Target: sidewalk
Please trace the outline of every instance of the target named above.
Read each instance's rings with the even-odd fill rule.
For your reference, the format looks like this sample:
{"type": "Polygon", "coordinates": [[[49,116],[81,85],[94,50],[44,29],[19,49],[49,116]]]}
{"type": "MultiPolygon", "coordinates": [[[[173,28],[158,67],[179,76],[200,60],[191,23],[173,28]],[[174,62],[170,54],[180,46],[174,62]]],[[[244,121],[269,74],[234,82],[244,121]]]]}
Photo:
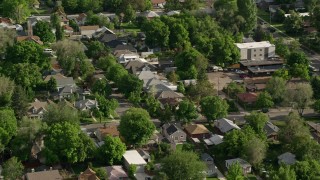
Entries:
{"type": "Polygon", "coordinates": [[[220,180],[226,180],[225,176],[221,173],[217,167],[215,165],[215,167],[217,174],[217,178],[220,180]]]}

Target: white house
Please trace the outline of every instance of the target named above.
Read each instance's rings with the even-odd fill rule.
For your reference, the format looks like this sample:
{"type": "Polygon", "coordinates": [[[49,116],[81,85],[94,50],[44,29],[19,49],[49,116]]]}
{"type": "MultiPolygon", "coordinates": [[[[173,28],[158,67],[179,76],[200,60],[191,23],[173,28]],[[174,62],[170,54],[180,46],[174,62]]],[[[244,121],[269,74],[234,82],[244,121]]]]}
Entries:
{"type": "Polygon", "coordinates": [[[235,43],[235,44],[240,52],[241,56],[240,60],[265,60],[269,58],[275,57],[275,45],[270,43],[269,41],[262,41],[260,42],[239,43],[235,43]]]}
{"type": "Polygon", "coordinates": [[[212,145],[218,145],[222,143],[223,141],[223,139],[224,137],[220,135],[216,134],[212,135],[209,139],[204,139],[204,142],[207,143],[205,144],[209,146],[212,145]]]}
{"type": "Polygon", "coordinates": [[[89,110],[94,108],[98,108],[98,102],[96,100],[84,99],[82,100],[76,101],[75,103],[75,107],[80,110],[82,111],[89,110]]]}
{"type": "Polygon", "coordinates": [[[147,163],[143,158],[138,152],[137,150],[127,150],[123,156],[125,168],[129,169],[130,165],[136,165],[137,169],[137,171],[135,172],[144,173],[144,169],[147,163]]]}

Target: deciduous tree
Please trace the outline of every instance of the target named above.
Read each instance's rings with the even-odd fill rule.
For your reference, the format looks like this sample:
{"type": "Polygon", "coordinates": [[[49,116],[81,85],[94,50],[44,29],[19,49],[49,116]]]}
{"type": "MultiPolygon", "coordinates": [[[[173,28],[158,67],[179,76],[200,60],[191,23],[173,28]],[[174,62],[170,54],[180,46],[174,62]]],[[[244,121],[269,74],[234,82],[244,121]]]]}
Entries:
{"type": "Polygon", "coordinates": [[[257,23],[257,9],[256,2],[251,0],[237,0],[238,12],[238,14],[244,18],[246,22],[244,26],[243,27],[243,32],[247,33],[254,29],[257,23]]]}
{"type": "Polygon", "coordinates": [[[46,132],[46,135],[44,140],[45,144],[45,153],[47,158],[47,162],[49,164],[60,162],[66,162],[70,163],[83,162],[87,158],[92,156],[95,149],[95,146],[91,138],[86,135],[80,130],[79,126],[77,126],[68,122],[63,122],[61,123],[57,123],[50,126],[46,132]],[[53,158],[49,156],[55,157],[53,158]],[[52,160],[56,160],[56,162],[54,161],[52,160]]]}
{"type": "Polygon", "coordinates": [[[19,24],[23,23],[30,15],[30,7],[27,1],[25,0],[3,0],[2,5],[2,7],[3,13],[5,17],[9,17],[13,19],[19,24]]]}
{"type": "Polygon", "coordinates": [[[255,137],[244,144],[244,156],[248,161],[251,164],[256,167],[258,167],[266,157],[267,147],[266,142],[256,137],[255,137]]]}
{"type": "Polygon", "coordinates": [[[175,115],[176,120],[180,121],[184,123],[189,123],[193,120],[195,120],[198,116],[198,114],[195,105],[192,101],[186,100],[184,100],[179,103],[178,108],[175,115]]]}
{"type": "Polygon", "coordinates": [[[114,163],[119,162],[120,162],[121,159],[126,150],[126,145],[123,143],[121,141],[119,137],[116,137],[106,136],[104,140],[104,144],[100,147],[98,148],[97,153],[97,157],[105,164],[113,165],[114,163]]]}
{"type": "Polygon", "coordinates": [[[0,152],[2,152],[8,144],[12,138],[12,137],[16,135],[17,131],[17,123],[16,119],[14,115],[14,111],[10,109],[1,109],[0,112],[0,152]]]}
{"type": "Polygon", "coordinates": [[[0,85],[1,83],[0,90],[0,106],[6,106],[10,104],[12,95],[13,95],[14,90],[15,86],[14,82],[12,81],[8,78],[4,76],[0,76],[0,85]]]}
{"type": "Polygon", "coordinates": [[[310,84],[298,83],[299,84],[295,84],[292,88],[288,88],[286,94],[286,99],[287,103],[291,104],[293,107],[297,109],[300,115],[302,115],[304,111],[304,109],[308,107],[310,104],[312,100],[313,94],[313,92],[310,84]]]}
{"type": "Polygon", "coordinates": [[[234,163],[229,167],[227,177],[228,180],[243,180],[246,178],[243,175],[243,171],[239,163],[237,162],[235,163],[234,163]]]}
{"type": "Polygon", "coordinates": [[[274,101],[274,102],[279,103],[284,99],[286,90],[286,82],[283,78],[279,77],[272,77],[268,82],[266,86],[266,91],[270,94],[274,101]]]}
{"type": "Polygon", "coordinates": [[[49,125],[57,123],[68,122],[76,125],[79,123],[79,119],[78,112],[74,109],[70,107],[65,103],[63,102],[61,102],[56,105],[57,104],[52,104],[47,107],[47,112],[44,113],[43,121],[45,122],[49,125]]]}
{"type": "Polygon", "coordinates": [[[13,93],[12,97],[11,101],[12,100],[11,106],[14,111],[16,116],[18,119],[22,119],[22,118],[26,113],[29,106],[28,102],[28,98],[25,90],[20,86],[16,86],[13,93]]]}
{"type": "Polygon", "coordinates": [[[12,157],[3,164],[3,169],[2,174],[4,177],[4,178],[9,180],[20,179],[22,176],[24,172],[24,167],[20,161],[16,157],[12,157]]]}
{"type": "Polygon", "coordinates": [[[51,30],[51,26],[49,22],[42,21],[38,21],[36,25],[33,28],[34,35],[39,36],[41,40],[41,41],[51,43],[55,41],[55,36],[51,30]]]}
{"type": "Polygon", "coordinates": [[[146,35],[146,40],[145,40],[147,45],[153,48],[156,47],[167,47],[169,44],[169,34],[170,34],[168,26],[164,23],[158,18],[154,18],[154,19],[143,24],[141,29],[146,35]]]}
{"type": "Polygon", "coordinates": [[[0,31],[0,55],[5,54],[5,53],[7,49],[7,47],[12,46],[14,44],[14,40],[16,36],[16,32],[9,29],[3,28],[1,28],[0,31]]]}
{"type": "Polygon", "coordinates": [[[227,116],[228,112],[228,108],[229,106],[226,101],[217,96],[209,96],[204,98],[203,98],[200,103],[201,107],[201,111],[207,119],[210,122],[216,119],[222,118],[227,116]]]}
{"type": "Polygon", "coordinates": [[[188,179],[201,179],[205,178],[205,174],[203,173],[206,169],[206,168],[205,164],[201,161],[200,161],[198,155],[193,152],[189,152],[185,151],[179,152],[176,151],[171,154],[165,158],[163,159],[161,169],[160,171],[166,174],[168,178],[169,179],[173,180],[188,179]]]}
{"type": "Polygon", "coordinates": [[[127,143],[131,145],[139,145],[144,143],[150,138],[153,133],[155,129],[155,127],[151,120],[149,115],[147,111],[143,109],[137,108],[130,108],[130,109],[126,111],[124,115],[121,118],[119,128],[120,135],[123,136],[126,142],[127,143]]]}
{"type": "Polygon", "coordinates": [[[269,121],[269,119],[267,115],[261,112],[259,112],[253,111],[250,115],[246,115],[245,118],[246,120],[249,124],[255,131],[258,134],[265,134],[264,129],[265,124],[269,121]]]}
{"type": "Polygon", "coordinates": [[[268,92],[261,92],[258,96],[256,103],[256,106],[260,108],[269,108],[273,107],[274,103],[271,96],[268,92]]]}

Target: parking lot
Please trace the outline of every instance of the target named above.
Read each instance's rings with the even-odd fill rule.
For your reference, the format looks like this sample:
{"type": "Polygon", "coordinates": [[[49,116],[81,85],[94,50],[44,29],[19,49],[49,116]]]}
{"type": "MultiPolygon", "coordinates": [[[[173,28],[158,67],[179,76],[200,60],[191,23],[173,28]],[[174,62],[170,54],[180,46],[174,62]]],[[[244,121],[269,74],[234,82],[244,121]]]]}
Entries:
{"type": "Polygon", "coordinates": [[[230,82],[235,81],[241,82],[242,80],[239,76],[239,75],[234,72],[209,72],[211,73],[207,73],[209,81],[214,84],[214,88],[220,91],[230,83],[230,82]]]}

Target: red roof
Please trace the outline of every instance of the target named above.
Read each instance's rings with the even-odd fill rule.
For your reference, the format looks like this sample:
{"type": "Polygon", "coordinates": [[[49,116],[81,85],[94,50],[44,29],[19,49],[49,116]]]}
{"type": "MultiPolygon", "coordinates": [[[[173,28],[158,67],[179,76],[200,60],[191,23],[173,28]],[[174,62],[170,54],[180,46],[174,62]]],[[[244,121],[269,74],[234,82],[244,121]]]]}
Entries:
{"type": "Polygon", "coordinates": [[[246,103],[252,103],[256,102],[257,98],[257,94],[255,93],[241,93],[237,94],[238,99],[243,102],[246,103]]]}
{"type": "Polygon", "coordinates": [[[12,24],[12,21],[8,18],[1,18],[0,16],[0,23],[12,24]]]}

